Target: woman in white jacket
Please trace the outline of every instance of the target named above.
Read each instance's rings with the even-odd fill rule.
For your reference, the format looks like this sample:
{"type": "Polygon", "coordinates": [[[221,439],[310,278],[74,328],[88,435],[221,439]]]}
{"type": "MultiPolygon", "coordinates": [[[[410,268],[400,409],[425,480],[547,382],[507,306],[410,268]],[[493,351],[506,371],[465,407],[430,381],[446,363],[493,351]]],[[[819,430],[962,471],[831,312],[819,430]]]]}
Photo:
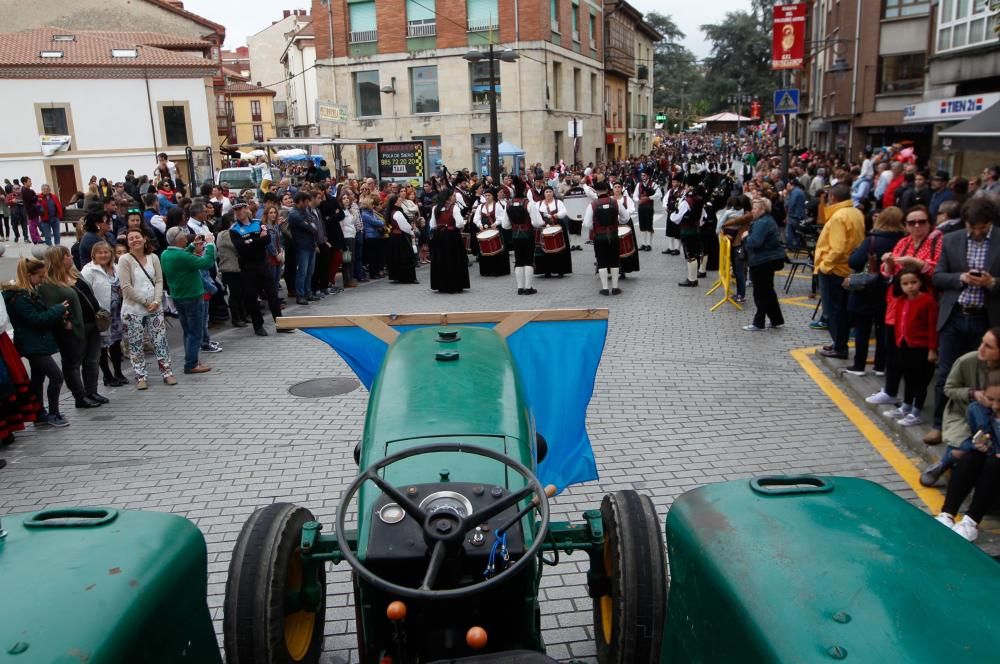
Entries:
{"type": "Polygon", "coordinates": [[[355,244],[355,237],[357,232],[356,221],[357,208],[352,208],[353,197],[350,189],[343,187],[338,194],[340,204],[344,212],[344,216],[340,222],[344,238],[344,244],[342,266],[344,288],[352,288],[357,287],[357,281],[353,279],[354,271],[353,263],[356,258],[354,254],[355,244]]]}
{"type": "Polygon", "coordinates": [[[100,362],[104,385],[111,387],[119,387],[129,383],[122,373],[122,365],[123,353],[121,343],[124,333],[124,327],[121,315],[122,305],[122,295],[121,284],[115,270],[115,253],[107,242],[102,241],[93,245],[89,262],[84,265],[80,275],[90,285],[101,308],[110,313],[111,319],[110,327],[100,335],[102,344],[100,362]]]}

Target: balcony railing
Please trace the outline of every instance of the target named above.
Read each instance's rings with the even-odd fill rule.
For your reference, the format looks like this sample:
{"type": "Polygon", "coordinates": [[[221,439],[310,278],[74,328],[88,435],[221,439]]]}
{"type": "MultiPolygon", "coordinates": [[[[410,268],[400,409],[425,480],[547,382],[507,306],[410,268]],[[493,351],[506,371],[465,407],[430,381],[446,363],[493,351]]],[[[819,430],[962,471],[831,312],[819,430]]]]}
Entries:
{"type": "Polygon", "coordinates": [[[436,21],[432,21],[430,22],[408,22],[407,27],[407,37],[427,37],[436,35],[436,21]]]}
{"type": "Polygon", "coordinates": [[[353,44],[368,43],[377,42],[378,38],[376,29],[371,30],[357,31],[350,31],[350,43],[353,44]]]}
{"type": "Polygon", "coordinates": [[[474,19],[471,18],[467,19],[468,32],[479,32],[496,30],[498,27],[498,20],[494,17],[486,17],[488,18],[474,19]]]}

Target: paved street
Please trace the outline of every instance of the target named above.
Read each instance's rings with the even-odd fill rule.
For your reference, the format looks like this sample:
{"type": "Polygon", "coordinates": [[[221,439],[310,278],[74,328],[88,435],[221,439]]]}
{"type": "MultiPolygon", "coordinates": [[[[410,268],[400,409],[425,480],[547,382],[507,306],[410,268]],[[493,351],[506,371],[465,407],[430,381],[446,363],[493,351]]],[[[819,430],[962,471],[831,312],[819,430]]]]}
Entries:
{"type": "MultiPolygon", "coordinates": [[[[554,501],[555,516],[577,517],[584,509],[597,507],[604,492],[630,487],[650,494],[662,519],[676,496],[698,485],[768,473],[848,474],[872,479],[915,501],[915,495],[796,363],[789,350],[824,342],[826,335],[808,330],[810,308],[785,306],[786,328],[753,334],[739,330],[751,317],[727,305],[712,314],[708,309],[718,298],[705,296],[708,282],[693,290],[675,286],[684,277],[683,258],[660,255],[664,240],[659,232],[653,252],[640,254],[641,272],[622,282],[623,296],[600,297],[590,250],[574,253],[574,274],[560,280],[537,279],[535,297],[516,297],[513,277],[483,280],[473,266],[472,291],[456,296],[430,292],[428,268],[418,270],[421,285],[367,284],[308,307],[291,307],[288,314],[342,314],[573,307],[610,307],[610,330],[587,423],[601,474],[600,481],[571,488],[554,501]]],[[[305,399],[289,395],[291,385],[312,378],[353,375],[331,349],[303,333],[256,338],[249,331],[226,329],[214,335],[226,351],[205,359],[215,370],[204,376],[178,376],[181,384],[171,388],[155,380],[144,394],[127,387],[104,391],[113,403],[92,411],[65,411],[73,426],[63,430],[24,433],[4,454],[11,465],[0,473],[0,513],[81,504],[175,512],[194,520],[205,534],[209,548],[209,603],[219,629],[226,571],[237,532],[254,509],[279,500],[307,505],[322,522],[332,524],[340,493],[357,471],[351,454],[362,428],[368,393],[362,388],[340,397],[305,399]]],[[[594,659],[591,607],[584,581],[585,558],[579,554],[546,571],[542,619],[550,654],[557,659],[594,659]]],[[[354,662],[354,624],[348,567],[341,565],[330,570],[325,662],[354,662]]],[[[797,280],[792,295],[807,295],[809,280],[797,280]]]]}

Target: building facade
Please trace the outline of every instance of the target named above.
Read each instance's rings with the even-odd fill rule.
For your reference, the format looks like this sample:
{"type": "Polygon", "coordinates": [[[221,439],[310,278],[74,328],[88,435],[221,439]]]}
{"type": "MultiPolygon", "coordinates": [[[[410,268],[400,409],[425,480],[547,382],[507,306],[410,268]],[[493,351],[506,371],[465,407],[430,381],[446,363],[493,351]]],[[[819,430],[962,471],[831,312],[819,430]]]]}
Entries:
{"type": "Polygon", "coordinates": [[[316,63],[316,51],[313,24],[308,22],[290,38],[287,46],[280,59],[283,69],[287,110],[291,130],[289,135],[305,137],[318,135],[317,109],[318,91],[318,81],[316,63]]]}
{"type": "Polygon", "coordinates": [[[250,65],[249,48],[246,46],[241,46],[233,50],[223,50],[221,54],[222,64],[226,71],[232,73],[249,80],[251,75],[250,70],[250,65]]]}
{"type": "MultiPolygon", "coordinates": [[[[215,62],[197,56],[148,46],[135,47],[135,33],[91,32],[55,27],[0,34],[0,78],[7,95],[18,102],[0,105],[0,122],[6,131],[0,154],[0,170],[10,177],[30,176],[37,187],[47,182],[65,203],[94,175],[120,181],[131,168],[138,175],[152,175],[159,152],[166,152],[183,180],[188,181],[187,149],[205,150],[213,145],[215,92],[212,79],[219,68],[215,62]]],[[[160,40],[167,41],[170,35],[161,35],[160,40]]]]}
{"type": "MultiPolygon", "coordinates": [[[[498,127],[501,140],[522,148],[525,162],[549,166],[561,160],[601,161],[604,157],[603,97],[603,8],[590,0],[530,0],[516,3],[499,0],[428,0],[397,2],[392,0],[332,1],[327,5],[315,0],[312,13],[316,48],[319,99],[347,108],[347,122],[320,121],[320,135],[369,140],[358,148],[352,167],[360,174],[375,173],[375,145],[378,141],[425,140],[427,169],[431,172],[440,162],[453,170],[463,168],[485,170],[489,145],[489,84],[491,69],[487,58],[474,63],[462,58],[471,49],[486,53],[491,43],[496,53],[511,48],[519,56],[515,62],[499,61],[492,68],[497,80],[498,127]],[[570,127],[579,121],[583,135],[574,140],[570,127]]],[[[513,158],[507,158],[506,167],[514,168],[513,158]]]]}
{"type": "Polygon", "coordinates": [[[662,36],[640,17],[637,18],[635,36],[635,77],[630,79],[628,88],[630,113],[628,139],[628,153],[633,156],[648,154],[652,146],[653,130],[655,115],[653,103],[654,80],[653,51],[655,44],[661,40],[662,36]]]}
{"type": "Polygon", "coordinates": [[[281,19],[273,22],[267,27],[254,34],[247,37],[250,71],[249,82],[271,88],[275,93],[275,102],[287,102],[287,87],[284,82],[285,72],[281,59],[293,37],[309,22],[308,12],[302,8],[294,10],[283,10],[281,19]]]}
{"type": "Polygon", "coordinates": [[[243,145],[253,142],[260,142],[277,137],[273,100],[275,95],[273,90],[245,82],[231,82],[226,86],[227,111],[229,119],[230,132],[228,142],[235,145],[243,145]]]}

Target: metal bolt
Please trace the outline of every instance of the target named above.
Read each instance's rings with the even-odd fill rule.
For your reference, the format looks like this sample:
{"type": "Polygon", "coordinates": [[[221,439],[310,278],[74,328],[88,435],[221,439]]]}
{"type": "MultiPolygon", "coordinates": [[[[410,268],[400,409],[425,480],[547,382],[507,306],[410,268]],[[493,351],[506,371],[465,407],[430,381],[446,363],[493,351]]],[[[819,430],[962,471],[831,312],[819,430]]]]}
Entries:
{"type": "Polygon", "coordinates": [[[474,486],[473,491],[474,495],[478,496],[482,496],[484,493],[484,487],[480,486],[474,486]]]}
{"type": "Polygon", "coordinates": [[[841,611],[833,615],[833,620],[839,623],[844,624],[849,623],[852,619],[850,615],[843,611],[841,611]]]}
{"type": "Polygon", "coordinates": [[[471,539],[471,543],[476,546],[479,546],[483,544],[485,540],[485,535],[481,528],[477,527],[471,539]]]}
{"type": "Polygon", "coordinates": [[[25,642],[16,642],[8,648],[7,653],[12,655],[16,655],[24,653],[29,647],[29,644],[25,642]]]}
{"type": "Polygon", "coordinates": [[[446,468],[442,468],[439,472],[440,478],[442,482],[448,482],[450,475],[450,471],[446,468]]]}
{"type": "Polygon", "coordinates": [[[492,497],[497,498],[498,498],[503,494],[503,490],[499,487],[493,487],[490,492],[492,497]]]}
{"type": "Polygon", "coordinates": [[[436,529],[438,533],[444,534],[449,533],[452,529],[452,525],[447,521],[441,520],[436,523],[436,529]]]}
{"type": "Polygon", "coordinates": [[[412,497],[417,495],[418,491],[416,487],[409,487],[407,490],[407,495],[412,497]]]}
{"type": "Polygon", "coordinates": [[[828,653],[831,658],[840,660],[841,659],[845,659],[847,656],[847,650],[840,646],[833,646],[829,648],[828,653]]]}

